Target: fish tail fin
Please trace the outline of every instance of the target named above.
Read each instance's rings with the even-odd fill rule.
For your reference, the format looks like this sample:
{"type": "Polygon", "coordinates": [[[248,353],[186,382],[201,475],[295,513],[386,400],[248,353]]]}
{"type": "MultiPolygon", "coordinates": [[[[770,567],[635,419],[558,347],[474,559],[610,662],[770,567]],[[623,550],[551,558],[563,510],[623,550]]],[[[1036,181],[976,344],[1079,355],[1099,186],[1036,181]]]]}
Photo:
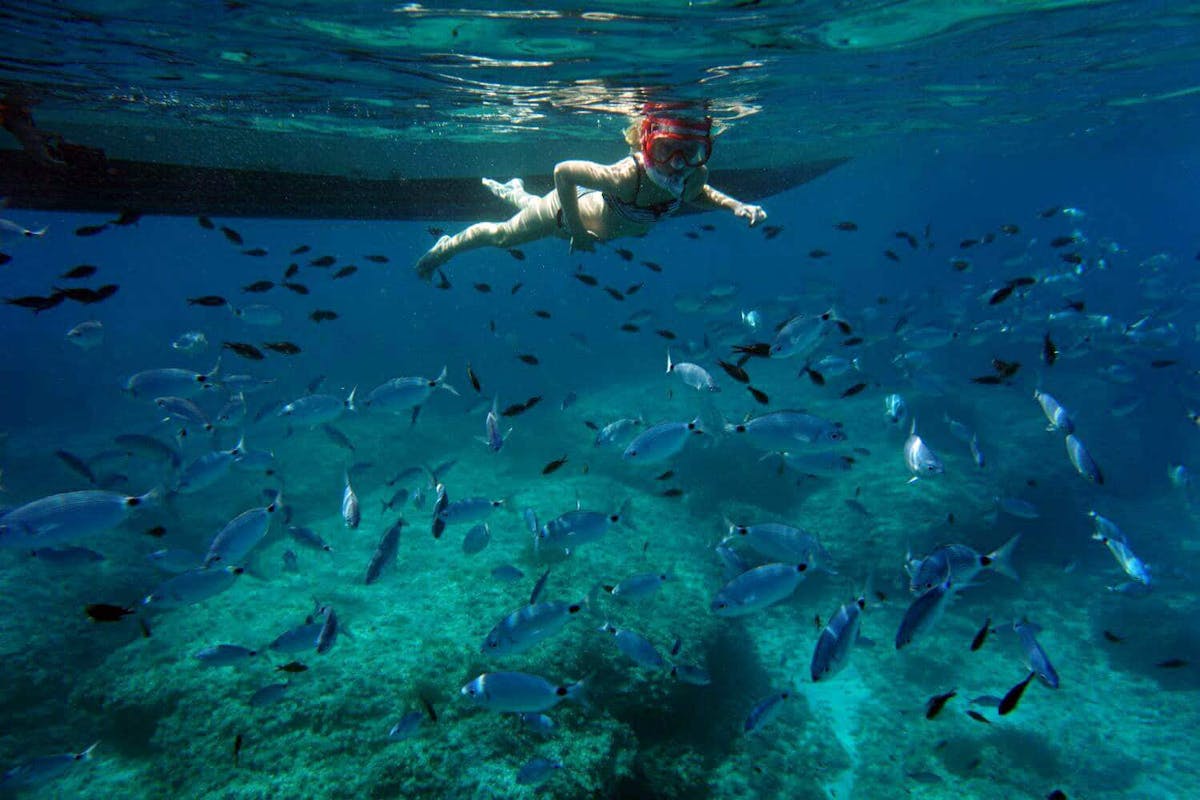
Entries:
{"type": "Polygon", "coordinates": [[[355,400],[357,389],[357,384],[351,391],[345,402],[345,406],[347,410],[354,411],[358,411],[355,400]]]}
{"type": "Polygon", "coordinates": [[[592,674],[579,681],[566,687],[566,692],[565,697],[579,704],[585,708],[591,708],[587,692],[588,690],[588,685],[592,678],[592,674]]]}
{"type": "Polygon", "coordinates": [[[92,759],[92,753],[101,742],[97,741],[80,753],[75,755],[75,760],[80,761],[86,761],[92,759]]]}
{"type": "Polygon", "coordinates": [[[444,366],[439,376],[434,382],[437,388],[447,391],[456,396],[461,396],[459,392],[451,385],[446,382],[447,368],[444,366]]]}
{"type": "Polygon", "coordinates": [[[1016,581],[1021,580],[1012,564],[1012,553],[1021,537],[1018,533],[1012,537],[1002,546],[987,556],[991,561],[990,568],[1016,581]]]}
{"type": "Polygon", "coordinates": [[[673,369],[673,365],[669,347],[667,350],[666,373],[671,373],[673,369]]]}
{"type": "Polygon", "coordinates": [[[622,504],[617,514],[619,523],[632,530],[638,530],[638,526],[633,518],[632,505],[632,498],[627,498],[622,504]]]}

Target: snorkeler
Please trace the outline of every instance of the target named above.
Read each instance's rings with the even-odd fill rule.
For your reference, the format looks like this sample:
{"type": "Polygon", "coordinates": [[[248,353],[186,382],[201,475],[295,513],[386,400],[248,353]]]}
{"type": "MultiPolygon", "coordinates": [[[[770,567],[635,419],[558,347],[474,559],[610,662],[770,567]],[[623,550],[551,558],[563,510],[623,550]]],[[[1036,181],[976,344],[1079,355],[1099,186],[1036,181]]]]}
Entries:
{"type": "Polygon", "coordinates": [[[0,100],[0,125],[18,141],[25,153],[41,166],[55,168],[67,168],[99,171],[107,167],[105,155],[102,149],[70,143],[60,134],[38,128],[34,121],[31,110],[33,103],[18,89],[9,89],[0,100]]]}
{"type": "Polygon", "coordinates": [[[487,246],[510,248],[553,235],[570,240],[570,251],[593,251],[595,242],[646,234],[657,222],[676,213],[685,202],[702,209],[726,209],[755,226],[768,217],[760,206],[743,203],[707,185],[707,162],[712,152],[711,119],[695,120],[651,114],[628,127],[624,136],[632,151],[630,156],[610,165],[578,160],[559,162],[554,169],[555,189],[543,196],[529,194],[519,178],[503,184],[486,178],[482,181],[494,194],[520,210],[503,223],[479,222],[453,236],[444,236],[415,264],[418,275],[427,281],[438,267],[460,252],[487,246]]]}

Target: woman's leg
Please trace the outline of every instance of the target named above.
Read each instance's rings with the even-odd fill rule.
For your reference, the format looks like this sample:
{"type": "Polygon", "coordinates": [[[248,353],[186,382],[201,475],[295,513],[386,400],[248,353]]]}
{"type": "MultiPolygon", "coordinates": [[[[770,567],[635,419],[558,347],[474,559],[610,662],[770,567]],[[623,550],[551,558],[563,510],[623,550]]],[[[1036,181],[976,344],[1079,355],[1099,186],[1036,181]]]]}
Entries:
{"type": "Polygon", "coordinates": [[[556,192],[552,191],[544,196],[536,198],[510,219],[501,223],[485,222],[477,223],[453,236],[444,236],[417,262],[416,271],[422,279],[429,279],[437,268],[461,252],[488,246],[510,248],[557,233],[558,229],[556,216],[559,208],[556,192]]]}
{"type": "Polygon", "coordinates": [[[519,209],[523,209],[532,203],[536,202],[542,197],[526,192],[523,182],[520,178],[514,178],[503,184],[488,178],[483,178],[481,183],[500,199],[510,203],[519,209]]]}

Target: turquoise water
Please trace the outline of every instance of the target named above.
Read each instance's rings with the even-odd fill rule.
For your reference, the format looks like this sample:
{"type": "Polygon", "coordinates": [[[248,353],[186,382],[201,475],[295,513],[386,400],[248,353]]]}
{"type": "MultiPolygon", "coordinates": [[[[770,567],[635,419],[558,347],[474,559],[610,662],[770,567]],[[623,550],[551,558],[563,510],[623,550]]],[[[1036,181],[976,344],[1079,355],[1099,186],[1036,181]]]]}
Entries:
{"type": "MultiPolygon", "coordinates": [[[[165,496],[106,530],[73,540],[104,560],[63,566],[30,556],[26,541],[2,550],[0,765],[97,748],[31,787],[0,781],[0,791],[27,797],[875,797],[1184,798],[1200,783],[1195,747],[1198,648],[1194,488],[1177,468],[1196,465],[1195,176],[1196,107],[1187,85],[1195,27],[1187,16],[1151,16],[1143,4],[902,4],[863,4],[854,15],[771,6],[669,9],[650,19],[514,18],[488,13],[212,7],[189,21],[194,34],[161,49],[121,35],[158,12],[163,32],[187,27],[183,8],[107,7],[90,23],[30,15],[5,77],[31,88],[39,124],[123,158],[380,175],[379,152],[408,153],[404,167],[428,176],[547,174],[556,155],[612,154],[631,109],[670,88],[726,121],[712,164],[730,170],[838,156],[850,160],[817,179],[762,198],[771,235],[723,213],[670,218],[650,235],[570,257],[560,240],[466,254],[447,265],[448,291],[418,282],[410,266],[454,220],[256,219],[203,210],[244,239],[240,246],[189,216],[153,215],[85,237],[75,232],[116,215],[8,207],[0,217],[47,234],[4,247],[3,297],[46,296],[54,287],[120,285],[103,303],[0,308],[5,353],[0,401],[0,508],[95,486],[134,496],[160,486],[165,496]],[[729,522],[784,522],[817,534],[837,574],[813,568],[787,599],[742,618],[719,617],[709,606],[732,575],[715,551],[729,522]],[[283,505],[230,589],[194,605],[159,610],[141,600],[170,576],[147,557],[164,547],[204,553],[222,526],[280,491],[283,505]],[[269,382],[247,397],[246,421],[208,434],[121,390],[130,374],[164,366],[207,372],[220,358],[220,381],[240,373],[269,382]],[[905,560],[957,542],[987,555],[1016,534],[1015,580],[987,571],[957,588],[940,619],[902,650],[893,641],[912,602],[905,560]],[[562,687],[584,680],[587,703],[557,703],[550,736],[471,702],[459,691],[482,672],[527,671],[562,687]],[[845,441],[790,450],[815,461],[795,472],[723,426],[787,408],[839,422],[845,441]],[[178,476],[162,462],[126,453],[114,438],[136,432],[176,447],[183,463],[238,443],[274,454],[269,465],[233,470],[197,493],[170,494],[178,476]],[[523,605],[548,567],[542,601],[585,602],[558,633],[521,654],[495,658],[480,651],[489,629],[523,605]],[[765,406],[718,365],[795,316],[829,311],[836,320],[809,355],[743,363],[765,406]],[[593,429],[627,416],[649,424],[699,418],[706,430],[664,463],[640,465],[620,457],[636,430],[605,449],[593,429]],[[629,501],[629,519],[567,555],[536,546],[522,514],[530,508],[542,524],[576,508],[614,514],[629,501]],[[448,497],[502,500],[481,553],[462,551],[471,522],[431,535],[435,488],[418,466],[437,468],[448,497]],[[809,669],[822,628],[863,591],[862,636],[843,671],[814,684],[809,669]],[[435,390],[415,421],[361,403],[384,380],[440,373],[459,393],[435,390]],[[1002,697],[1030,674],[1011,624],[1028,617],[1062,682],[1054,690],[1035,677],[1011,714],[974,698],[1002,697]],[[885,419],[885,396],[900,393],[945,472],[910,483],[903,453],[909,429],[885,419]],[[267,646],[321,605],[334,608],[342,628],[332,650],[278,653],[267,646]],[[1038,387],[1060,400],[1105,478],[1085,481],[1031,394],[1038,387]],[[669,663],[704,668],[711,682],[694,686],[620,654],[604,623],[644,635],[669,663]],[[313,387],[361,402],[322,431],[275,415],[313,387]],[[1150,589],[1134,584],[1093,533],[1092,510],[1116,522],[1151,573],[1150,589]],[[536,398],[498,454],[478,442],[493,397],[501,409],[536,398]],[[76,36],[79,24],[95,30],[92,69],[30,65],[76,36]],[[361,71],[285,75],[308,41],[312,53],[356,52],[361,71]],[[552,79],[529,66],[484,65],[471,86],[451,78],[467,54],[561,61],[552,79]],[[253,327],[224,308],[187,303],[206,294],[278,310],[278,325],[253,327]],[[653,598],[622,604],[603,588],[646,571],[669,576],[653,598]],[[702,395],[663,369],[667,352],[708,369],[722,391],[702,395]],[[363,579],[381,536],[403,516],[398,556],[370,586],[363,579]],[[740,32],[688,50],[678,32],[736,16],[740,32]],[[205,666],[194,654],[222,642],[258,651],[237,666],[205,666]],[[658,43],[666,74],[644,75],[627,42],[658,43]],[[85,319],[103,323],[103,342],[85,351],[65,336],[85,319]],[[538,788],[517,782],[521,769],[538,756],[560,764],[538,788]],[[361,525],[349,530],[340,513],[347,470],[362,507],[361,525]],[[333,553],[299,546],[281,515],[322,535],[333,553]],[[99,602],[137,610],[115,622],[92,622],[83,609],[99,602]],[[758,703],[786,691],[758,731],[744,731],[758,703]],[[185,331],[203,331],[208,348],[187,354],[170,345],[185,331]],[[761,64],[702,85],[692,78],[747,59],[761,64]],[[425,716],[409,738],[389,740],[389,730],[411,711],[425,716]],[[986,459],[980,468],[951,420],[972,430],[986,459]],[[1035,518],[997,511],[997,498],[1033,504],[1035,518]],[[257,690],[287,681],[277,703],[251,704],[257,690]],[[148,80],[168,65],[180,75],[173,93],[148,80]],[[399,488],[424,490],[424,504],[388,503],[399,488]],[[263,150],[265,134],[296,140],[295,152],[263,150]],[[291,262],[307,295],[278,286],[291,262]],[[225,341],[258,346],[263,360],[241,358],[225,341]],[[972,380],[1000,375],[994,359],[1020,365],[997,384],[972,380]],[[925,718],[929,699],[955,691],[938,716],[925,718]],[[574,34],[593,24],[612,53],[574,34]],[[98,270],[79,282],[59,276],[81,263],[98,270]],[[994,631],[976,652],[970,644],[986,620],[994,631]],[[474,107],[467,101],[482,83],[497,87],[474,107]],[[264,348],[263,342],[293,342],[294,356],[264,348]],[[512,582],[492,574],[506,564],[524,574],[512,582]],[[55,451],[81,458],[92,482],[55,451]],[[415,52],[412,73],[387,72],[415,52]]],[[[194,398],[211,419],[231,395],[226,384],[194,398]]],[[[735,542],[751,566],[769,562],[735,542]]]]}

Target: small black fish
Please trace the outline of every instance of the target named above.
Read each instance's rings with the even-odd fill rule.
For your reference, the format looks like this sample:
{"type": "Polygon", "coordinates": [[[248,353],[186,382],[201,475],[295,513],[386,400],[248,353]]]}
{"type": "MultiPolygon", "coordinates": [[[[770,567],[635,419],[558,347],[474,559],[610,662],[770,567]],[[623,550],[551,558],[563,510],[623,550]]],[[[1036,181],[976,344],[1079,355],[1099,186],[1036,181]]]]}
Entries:
{"type": "Polygon", "coordinates": [[[576,279],[588,286],[598,286],[598,279],[589,274],[581,272],[577,272],[573,274],[576,279]]]}
{"type": "Polygon", "coordinates": [[[884,251],[884,256],[890,260],[894,262],[899,262],[901,258],[892,250],[888,249],[884,251]]]}
{"type": "Polygon", "coordinates": [[[101,302],[114,294],[119,290],[119,285],[109,284],[94,290],[86,287],[63,289],[54,286],[54,293],[62,295],[68,299],[83,304],[92,304],[101,302]]]}
{"type": "Polygon", "coordinates": [[[636,294],[644,285],[643,281],[638,283],[633,284],[626,288],[624,293],[627,297],[636,294]]]}
{"type": "Polygon", "coordinates": [[[207,230],[213,230],[215,226],[211,219],[205,216],[198,216],[197,219],[198,224],[203,228],[207,230]]]}
{"type": "Polygon", "coordinates": [[[620,291],[613,287],[609,286],[605,286],[604,290],[614,299],[618,301],[624,301],[625,297],[620,291]]]}
{"type": "Polygon", "coordinates": [[[335,312],[331,310],[325,310],[320,309],[313,311],[310,315],[310,319],[318,323],[324,321],[337,320],[339,315],[335,312]]]}
{"type": "Polygon", "coordinates": [[[160,538],[166,534],[167,531],[164,525],[157,525],[150,528],[145,531],[146,534],[155,538],[160,538]]]}
{"type": "Polygon", "coordinates": [[[258,248],[243,250],[241,254],[252,257],[263,257],[269,254],[265,248],[258,247],[258,248]]]}
{"type": "Polygon", "coordinates": [[[1124,637],[1119,636],[1115,634],[1108,630],[1104,630],[1103,635],[1106,640],[1111,643],[1120,643],[1124,641],[1124,637]]]}
{"type": "Polygon", "coordinates": [[[518,281],[512,287],[510,291],[510,295],[514,295],[523,287],[523,283],[518,281]]]}
{"type": "Polygon", "coordinates": [[[226,299],[220,296],[210,295],[191,298],[187,300],[188,305],[196,305],[206,307],[220,307],[228,305],[226,299]]]}
{"type": "Polygon", "coordinates": [[[524,406],[526,410],[531,409],[542,401],[542,396],[534,396],[529,398],[524,402],[524,406]]]}
{"type": "Polygon", "coordinates": [[[137,619],[140,631],[143,638],[152,638],[152,632],[148,624],[144,618],[139,616],[137,619]]]}
{"type": "Polygon", "coordinates": [[[625,261],[628,262],[633,261],[634,255],[630,250],[623,248],[618,248],[614,250],[617,255],[625,261]]]}
{"type": "Polygon", "coordinates": [[[7,298],[4,300],[5,304],[31,309],[35,315],[49,309],[61,304],[66,299],[66,295],[61,292],[55,292],[48,297],[34,296],[23,296],[15,298],[7,298]]]}
{"type": "Polygon", "coordinates": [[[700,230],[707,232],[712,232],[716,230],[715,226],[708,223],[699,225],[700,230]]]}
{"type": "Polygon", "coordinates": [[[749,383],[750,379],[749,375],[742,367],[726,362],[722,360],[718,360],[718,365],[733,379],[745,384],[749,383]]]}
{"type": "Polygon", "coordinates": [[[233,759],[235,767],[239,767],[239,757],[243,742],[243,737],[240,733],[236,735],[233,748],[233,759]]]}
{"type": "Polygon", "coordinates": [[[684,493],[682,489],[677,487],[673,487],[663,491],[660,496],[671,498],[681,497],[684,493]]]}
{"type": "Polygon", "coordinates": [[[474,372],[470,363],[468,362],[466,366],[466,371],[470,384],[477,393],[481,393],[481,385],[477,376],[474,372]]]}
{"type": "Polygon", "coordinates": [[[858,225],[852,221],[840,221],[833,226],[836,230],[849,232],[858,230],[858,225]]]}
{"type": "Polygon", "coordinates": [[[834,319],[834,323],[843,335],[848,335],[852,334],[852,327],[846,321],[834,319]]]}
{"type": "Polygon", "coordinates": [[[241,291],[244,293],[262,293],[274,288],[275,284],[273,281],[267,280],[261,280],[242,287],[241,291]]]}
{"type": "Polygon", "coordinates": [[[475,283],[473,286],[476,291],[486,294],[491,292],[492,288],[489,284],[485,283],[475,283]]]}
{"type": "Polygon", "coordinates": [[[1163,368],[1172,366],[1178,363],[1177,360],[1169,359],[1158,359],[1150,361],[1150,366],[1153,368],[1163,368]]]}
{"type": "Polygon", "coordinates": [[[525,403],[517,403],[508,406],[499,413],[503,417],[512,417],[520,414],[527,410],[525,403]]]}
{"type": "Polygon", "coordinates": [[[853,336],[846,339],[842,341],[843,346],[856,346],[862,344],[864,340],[862,337],[857,336],[853,336]]]}
{"type": "Polygon", "coordinates": [[[622,331],[632,333],[636,333],[640,331],[640,329],[638,326],[631,323],[624,323],[618,328],[622,331]]]}
{"type": "Polygon", "coordinates": [[[244,244],[244,241],[241,235],[236,231],[223,225],[220,229],[228,241],[239,246],[244,244]]]}
{"type": "Polygon", "coordinates": [[[286,270],[285,269],[284,278],[290,278],[295,276],[299,271],[299,265],[296,263],[290,263],[286,270]]]}
{"type": "Polygon", "coordinates": [[[0,253],[0,266],[6,265],[12,261],[12,257],[9,255],[4,253],[0,253]]]}
{"type": "Polygon", "coordinates": [[[995,375],[984,375],[971,378],[971,382],[982,385],[999,385],[1003,383],[1002,377],[995,375]]]}
{"type": "Polygon", "coordinates": [[[1020,230],[1018,226],[1013,224],[1004,224],[1000,226],[1000,231],[1007,235],[1014,235],[1018,234],[1020,230]]]}
{"type": "Polygon", "coordinates": [[[747,385],[747,389],[752,395],[757,402],[763,405],[769,405],[769,396],[764,392],[752,386],[747,385]]]}
{"type": "Polygon", "coordinates": [[[1047,795],[1047,800],[1068,800],[1067,795],[1063,791],[1059,789],[1054,789],[1051,793],[1047,795]]]}
{"type": "Polygon", "coordinates": [[[276,671],[281,671],[293,674],[301,673],[307,671],[308,667],[301,662],[293,660],[293,661],[287,663],[276,667],[276,671]]]}
{"type": "Polygon", "coordinates": [[[540,363],[538,358],[531,354],[518,354],[516,357],[525,364],[530,365],[537,365],[540,363]]]}
{"type": "Polygon", "coordinates": [[[60,275],[61,278],[68,279],[82,279],[95,274],[98,268],[94,265],[82,264],[60,275]]]}
{"type": "Polygon", "coordinates": [[[775,238],[785,229],[781,226],[775,225],[769,225],[763,227],[763,234],[765,239],[770,240],[775,238]]]}
{"type": "Polygon", "coordinates": [[[263,343],[264,347],[278,353],[286,355],[294,355],[301,352],[301,348],[297,345],[291,342],[285,341],[279,342],[267,342],[263,343]]]}
{"type": "Polygon", "coordinates": [[[1074,244],[1079,240],[1074,236],[1060,236],[1051,240],[1050,245],[1053,248],[1059,248],[1074,244]]]}
{"type": "Polygon", "coordinates": [[[1175,669],[1184,667],[1188,665],[1188,661],[1180,658],[1172,658],[1158,663],[1157,662],[1156,667],[1166,669],[1175,669]]]}
{"type": "Polygon", "coordinates": [[[1058,355],[1058,350],[1048,333],[1044,334],[1042,353],[1043,362],[1048,366],[1052,366],[1056,362],[1058,355]]]}
{"type": "Polygon", "coordinates": [[[1052,218],[1061,211],[1061,207],[1051,207],[1038,212],[1039,216],[1044,219],[1052,218]]]}
{"type": "Polygon", "coordinates": [[[824,386],[826,382],[822,373],[813,369],[806,364],[803,369],[803,373],[807,375],[813,384],[819,386],[824,386]]]}
{"type": "Polygon", "coordinates": [[[1085,303],[1082,301],[1067,301],[1064,307],[1064,310],[1072,310],[1081,314],[1085,309],[1085,303]]]}
{"type": "Polygon", "coordinates": [[[600,431],[600,426],[596,423],[590,420],[585,420],[584,423],[586,427],[593,431],[600,431]]]}
{"type": "Polygon", "coordinates": [[[1071,252],[1073,253],[1063,253],[1059,255],[1060,259],[1066,263],[1074,265],[1082,264],[1084,259],[1080,254],[1071,252]]]}
{"type": "Polygon", "coordinates": [[[809,251],[808,256],[814,259],[819,259],[824,258],[830,255],[830,252],[820,249],[814,249],[809,251]]]}
{"type": "Polygon", "coordinates": [[[732,345],[733,352],[753,357],[769,358],[770,354],[771,344],[769,343],[760,342],[747,345],[732,345]]]}
{"type": "Polygon", "coordinates": [[[293,256],[300,255],[310,252],[311,248],[308,244],[303,244],[293,249],[289,254],[293,256]]]}
{"type": "Polygon", "coordinates": [[[560,458],[547,463],[542,470],[542,475],[549,475],[555,472],[567,463],[568,457],[565,455],[560,458]]]}
{"type": "Polygon", "coordinates": [[[655,480],[658,481],[667,480],[674,476],[675,472],[672,470],[668,470],[655,477],[655,480]]]}
{"type": "Polygon", "coordinates": [[[916,237],[910,233],[902,230],[894,233],[894,237],[906,241],[912,249],[918,249],[918,243],[916,237]]]}
{"type": "Polygon", "coordinates": [[[971,262],[965,259],[955,259],[950,262],[952,267],[957,271],[962,272],[970,268],[971,262]]]}
{"type": "Polygon", "coordinates": [[[670,341],[674,340],[677,338],[676,334],[672,331],[668,329],[658,329],[654,332],[659,336],[670,341]]]}
{"type": "Polygon", "coordinates": [[[993,357],[992,362],[993,369],[1003,378],[1011,378],[1020,368],[1020,362],[1009,362],[993,357]]]}
{"type": "Polygon", "coordinates": [[[445,230],[439,227],[431,226],[426,229],[429,234],[434,237],[437,238],[445,234],[445,230]]]}
{"type": "Polygon", "coordinates": [[[544,319],[550,319],[552,315],[549,311],[538,309],[532,313],[539,318],[544,319]]]}
{"type": "Polygon", "coordinates": [[[1002,716],[1012,712],[1017,706],[1026,689],[1033,678],[1037,674],[1036,671],[1031,671],[1027,677],[1008,691],[1002,699],[998,707],[998,712],[1002,716]]]}
{"type": "Polygon", "coordinates": [[[934,696],[927,701],[926,707],[925,718],[931,720],[937,717],[948,701],[955,697],[957,693],[955,689],[949,692],[934,696]]]}
{"type": "Polygon", "coordinates": [[[991,621],[989,617],[975,635],[971,643],[970,648],[972,652],[977,651],[982,647],[985,642],[990,631],[990,625],[991,621]]]}
{"type": "Polygon", "coordinates": [[[230,349],[238,355],[251,360],[263,360],[266,356],[257,348],[249,343],[225,341],[222,345],[223,349],[230,349]]]}
{"type": "Polygon", "coordinates": [[[979,240],[973,239],[965,239],[959,242],[960,249],[968,249],[978,244],[979,244],[979,240]]]}
{"type": "Polygon", "coordinates": [[[87,616],[95,622],[116,622],[126,616],[134,614],[136,610],[105,603],[87,604],[84,609],[87,616]]]}
{"type": "Polygon", "coordinates": [[[377,254],[371,254],[364,257],[367,260],[373,263],[384,264],[389,262],[389,260],[386,256],[377,254]]]}
{"type": "Polygon", "coordinates": [[[685,237],[693,240],[697,240],[700,238],[699,234],[694,231],[688,231],[684,233],[685,237]]]}
{"type": "Polygon", "coordinates": [[[514,248],[510,248],[512,249],[508,249],[508,253],[516,260],[520,261],[524,261],[526,257],[525,253],[521,250],[514,248]]]}
{"type": "Polygon", "coordinates": [[[309,261],[310,266],[325,268],[332,266],[337,260],[335,256],[331,255],[325,255],[309,261]]]}
{"type": "Polygon", "coordinates": [[[855,384],[844,391],[840,394],[840,398],[847,398],[860,393],[867,387],[867,383],[863,382],[855,384]]]}
{"type": "Polygon", "coordinates": [[[969,708],[966,712],[968,716],[977,721],[986,724],[990,724],[990,721],[983,715],[979,712],[969,708]]]}
{"type": "Polygon", "coordinates": [[[995,291],[991,296],[988,302],[989,305],[996,305],[1004,301],[1010,297],[1015,288],[1012,284],[1009,284],[995,291]]]}
{"type": "Polygon", "coordinates": [[[656,262],[650,261],[642,261],[641,263],[653,272],[660,273],[662,272],[662,266],[656,262]]]}
{"type": "Polygon", "coordinates": [[[358,271],[357,266],[352,265],[348,265],[341,268],[332,275],[332,279],[340,279],[351,276],[358,271]]]}
{"type": "Polygon", "coordinates": [[[1037,281],[1036,278],[1028,276],[1020,276],[1010,280],[1008,284],[1015,287],[1025,287],[1035,285],[1037,281]]]}
{"type": "Polygon", "coordinates": [[[100,225],[88,225],[77,228],[74,232],[76,236],[83,237],[87,237],[96,235],[107,229],[108,225],[106,224],[102,224],[100,225]]]}
{"type": "Polygon", "coordinates": [[[302,284],[293,282],[285,282],[281,284],[286,288],[295,293],[302,295],[307,295],[310,293],[308,287],[302,284]]]}

